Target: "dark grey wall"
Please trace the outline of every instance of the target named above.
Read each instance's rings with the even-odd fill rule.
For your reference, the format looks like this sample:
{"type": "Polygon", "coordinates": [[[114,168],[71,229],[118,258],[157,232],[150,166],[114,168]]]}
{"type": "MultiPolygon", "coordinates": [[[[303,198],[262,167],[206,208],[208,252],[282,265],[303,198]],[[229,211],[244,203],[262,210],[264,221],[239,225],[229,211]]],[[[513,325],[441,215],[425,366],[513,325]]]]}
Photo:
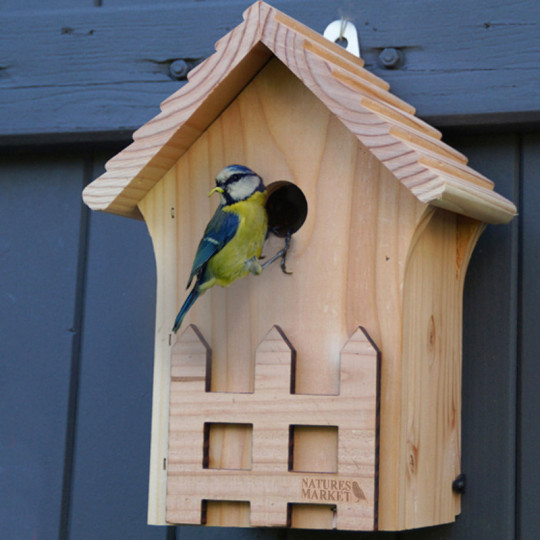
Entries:
{"type": "MultiPolygon", "coordinates": [[[[212,54],[216,41],[242,21],[241,14],[253,0],[183,0],[153,3],[140,0],[50,0],[45,4],[36,0],[3,0],[0,20],[0,137],[24,140],[70,140],[69,134],[76,133],[79,138],[101,138],[104,132],[116,132],[124,136],[158,113],[157,105],[177,89],[180,84],[169,77],[169,64],[176,59],[198,59],[212,54]]],[[[497,122],[531,122],[540,120],[540,94],[537,89],[540,72],[538,41],[539,37],[540,3],[535,0],[496,0],[436,2],[432,0],[273,0],[272,5],[321,33],[330,22],[343,16],[351,19],[358,29],[361,51],[367,67],[387,80],[396,94],[416,106],[421,116],[440,125],[466,125],[497,122]],[[404,65],[399,69],[383,69],[378,60],[380,52],[387,47],[399,48],[404,55],[404,65]]]]}
{"type": "Polygon", "coordinates": [[[4,0],[0,14],[0,437],[0,540],[189,539],[337,540],[341,538],[439,540],[537,540],[540,529],[540,430],[537,414],[540,409],[540,331],[540,281],[535,277],[540,263],[540,131],[537,83],[540,63],[539,4],[532,1],[431,2],[427,0],[341,1],[276,1],[275,5],[318,30],[341,14],[354,15],[368,67],[388,80],[399,94],[446,130],[445,140],[469,156],[472,166],[496,182],[496,190],[517,203],[520,214],[509,226],[488,226],[473,256],[466,284],[464,316],[463,414],[463,470],[469,479],[460,517],[455,524],[403,533],[350,533],[224,529],[196,527],[163,528],[146,526],[155,293],[155,271],[150,239],[143,223],[88,211],[81,203],[81,188],[101,172],[105,161],[129,141],[125,134],[158,112],[158,103],[180,85],[167,77],[171,58],[194,58],[211,53],[214,41],[240,21],[240,13],[250,2],[181,1],[150,5],[143,1],[95,0],[51,0],[46,7],[36,0],[4,0]],[[399,71],[383,71],[375,62],[382,46],[403,46],[408,63],[399,71]]]}

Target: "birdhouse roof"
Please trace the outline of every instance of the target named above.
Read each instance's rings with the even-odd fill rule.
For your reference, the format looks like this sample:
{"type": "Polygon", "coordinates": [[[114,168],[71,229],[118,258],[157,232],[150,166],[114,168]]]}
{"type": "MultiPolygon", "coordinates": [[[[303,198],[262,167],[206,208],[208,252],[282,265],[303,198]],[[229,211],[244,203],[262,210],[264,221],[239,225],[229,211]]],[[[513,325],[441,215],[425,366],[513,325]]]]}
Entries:
{"type": "Polygon", "coordinates": [[[421,201],[489,223],[507,223],[517,212],[512,202],[494,192],[492,181],[467,166],[467,157],[441,141],[440,132],[415,116],[415,108],[390,93],[387,83],[363,68],[363,61],[309,28],[259,0],[243,13],[244,21],[216,43],[216,52],[190,72],[187,84],[161,103],[161,112],[133,134],[134,142],[106,163],[106,172],[84,189],[84,200],[92,208],[130,217],[141,218],[137,204],[152,188],[273,56],[277,57],[347,128],[411,193],[421,201]]]}

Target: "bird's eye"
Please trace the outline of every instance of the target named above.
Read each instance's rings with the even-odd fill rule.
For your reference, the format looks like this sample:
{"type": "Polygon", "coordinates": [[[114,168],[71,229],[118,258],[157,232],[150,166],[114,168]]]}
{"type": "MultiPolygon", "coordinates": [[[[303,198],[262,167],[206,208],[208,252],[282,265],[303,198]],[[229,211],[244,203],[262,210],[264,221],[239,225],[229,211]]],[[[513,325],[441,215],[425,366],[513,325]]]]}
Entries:
{"type": "Polygon", "coordinates": [[[232,183],[238,181],[241,177],[241,175],[239,174],[234,174],[228,178],[227,183],[232,183]]]}

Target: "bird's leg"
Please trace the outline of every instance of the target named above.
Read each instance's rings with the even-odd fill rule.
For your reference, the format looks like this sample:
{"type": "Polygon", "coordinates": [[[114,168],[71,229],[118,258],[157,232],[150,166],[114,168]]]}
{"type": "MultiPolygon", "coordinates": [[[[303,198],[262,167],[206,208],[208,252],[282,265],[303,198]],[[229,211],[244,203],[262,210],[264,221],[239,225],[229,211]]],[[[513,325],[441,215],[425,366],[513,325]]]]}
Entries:
{"type": "Polygon", "coordinates": [[[281,257],[281,261],[280,266],[282,270],[285,274],[292,274],[292,272],[288,272],[285,265],[286,263],[286,258],[290,245],[291,237],[291,233],[287,232],[285,239],[285,245],[283,249],[282,249],[262,265],[262,270],[268,266],[277,259],[281,257]]]}

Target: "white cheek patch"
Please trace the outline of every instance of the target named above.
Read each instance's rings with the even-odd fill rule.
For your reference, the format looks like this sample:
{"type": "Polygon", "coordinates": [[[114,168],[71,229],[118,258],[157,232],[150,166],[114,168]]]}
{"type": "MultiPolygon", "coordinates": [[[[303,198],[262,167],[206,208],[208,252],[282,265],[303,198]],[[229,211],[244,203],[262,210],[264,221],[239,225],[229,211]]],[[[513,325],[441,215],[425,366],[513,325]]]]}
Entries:
{"type": "Polygon", "coordinates": [[[252,195],[257,188],[259,184],[259,178],[255,176],[246,176],[237,181],[232,183],[227,186],[227,191],[231,198],[235,201],[239,201],[247,198],[252,195]]]}

